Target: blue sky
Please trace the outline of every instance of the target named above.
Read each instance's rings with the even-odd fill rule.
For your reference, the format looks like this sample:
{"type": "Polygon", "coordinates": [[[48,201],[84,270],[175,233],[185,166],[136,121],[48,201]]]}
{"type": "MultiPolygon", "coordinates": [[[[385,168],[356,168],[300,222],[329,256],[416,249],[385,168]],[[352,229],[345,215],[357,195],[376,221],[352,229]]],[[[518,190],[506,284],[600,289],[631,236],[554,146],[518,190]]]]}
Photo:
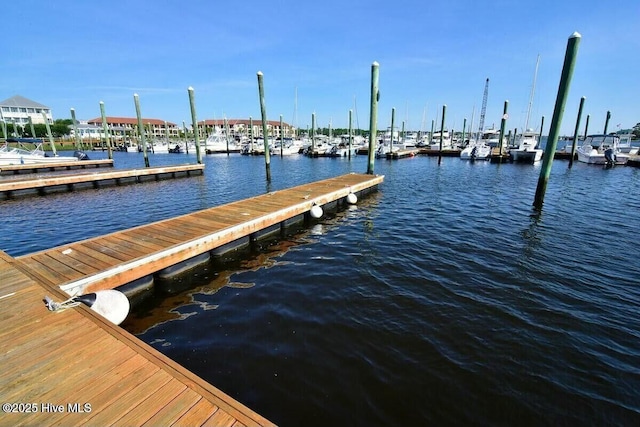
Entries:
{"type": "Polygon", "coordinates": [[[100,116],[99,101],[104,101],[107,116],[135,117],[133,94],[138,92],[143,117],[191,123],[187,87],[194,87],[198,119],[261,117],[256,72],[264,72],[266,110],[270,120],[282,119],[306,129],[315,111],[318,126],[347,127],[349,109],[353,110],[354,126],[368,129],[372,62],[378,61],[380,93],[378,129],[390,126],[392,108],[396,108],[396,125],[416,130],[430,130],[432,120],[440,120],[443,103],[447,105],[445,127],[461,130],[465,117],[469,126],[475,108],[474,128],[477,128],[486,77],[490,79],[485,127],[499,126],[505,99],[509,100],[507,129],[524,127],[538,53],[540,57],[530,127],[539,128],[541,117],[545,116],[544,134],[549,130],[568,38],[576,31],[582,34],[575,71],[560,133],[572,135],[581,96],[586,96],[581,133],[586,115],[590,115],[589,133],[602,132],[608,109],[612,115],[608,130],[630,128],[640,121],[640,73],[640,2],[632,0],[609,2],[590,0],[577,1],[461,0],[435,1],[324,0],[320,2],[293,0],[218,2],[203,0],[119,1],[26,0],[4,4],[1,100],[18,94],[51,107],[55,118],[69,118],[72,107],[81,121],[100,116]]]}

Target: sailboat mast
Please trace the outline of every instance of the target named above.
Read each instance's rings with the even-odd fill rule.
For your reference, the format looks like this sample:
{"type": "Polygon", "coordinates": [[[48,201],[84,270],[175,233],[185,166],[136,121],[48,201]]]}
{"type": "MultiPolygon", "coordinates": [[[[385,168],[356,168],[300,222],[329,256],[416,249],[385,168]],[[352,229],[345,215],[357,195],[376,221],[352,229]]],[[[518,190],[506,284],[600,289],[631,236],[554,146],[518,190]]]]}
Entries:
{"type": "Polygon", "coordinates": [[[525,133],[528,129],[529,122],[534,99],[536,80],[537,80],[538,64],[539,66],[540,55],[538,54],[537,58],[536,63],[533,81],[531,89],[528,107],[527,112],[526,120],[524,129],[525,133]]]}
{"type": "Polygon", "coordinates": [[[480,115],[479,123],[478,140],[482,137],[483,132],[484,128],[484,124],[486,111],[486,108],[488,96],[489,78],[487,78],[485,83],[485,87],[484,89],[482,105],[480,115]]]}

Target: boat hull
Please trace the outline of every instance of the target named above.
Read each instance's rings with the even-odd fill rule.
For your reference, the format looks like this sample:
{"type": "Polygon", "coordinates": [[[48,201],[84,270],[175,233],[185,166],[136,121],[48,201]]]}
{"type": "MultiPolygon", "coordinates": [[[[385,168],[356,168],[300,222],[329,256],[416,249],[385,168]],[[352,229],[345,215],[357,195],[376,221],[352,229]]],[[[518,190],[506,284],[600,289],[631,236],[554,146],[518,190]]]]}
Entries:
{"type": "Polygon", "coordinates": [[[525,150],[521,150],[515,149],[517,150],[511,150],[510,152],[513,162],[518,163],[527,163],[532,164],[538,162],[542,159],[543,154],[543,150],[539,149],[525,150]]]}

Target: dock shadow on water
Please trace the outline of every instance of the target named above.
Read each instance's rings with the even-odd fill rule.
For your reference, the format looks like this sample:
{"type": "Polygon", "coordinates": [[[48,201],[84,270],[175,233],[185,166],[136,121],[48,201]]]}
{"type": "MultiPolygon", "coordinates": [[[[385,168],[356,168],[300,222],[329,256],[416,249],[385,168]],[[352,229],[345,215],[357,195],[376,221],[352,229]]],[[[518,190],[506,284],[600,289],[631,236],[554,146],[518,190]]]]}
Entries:
{"type": "MultiPolygon", "coordinates": [[[[349,206],[345,209],[328,211],[321,218],[316,220],[309,218],[303,222],[291,225],[279,233],[253,242],[245,246],[210,258],[208,262],[199,265],[171,279],[158,282],[145,294],[132,299],[132,311],[121,326],[129,332],[138,335],[143,335],[151,329],[167,322],[180,321],[207,311],[217,309],[216,294],[223,289],[237,292],[254,287],[255,282],[244,282],[240,280],[242,273],[253,272],[287,264],[288,262],[279,259],[291,249],[312,244],[321,236],[342,222],[359,215],[365,214],[377,201],[378,193],[368,195],[356,205],[349,206]]],[[[150,341],[150,345],[162,342],[163,347],[171,344],[165,340],[150,341]]]]}

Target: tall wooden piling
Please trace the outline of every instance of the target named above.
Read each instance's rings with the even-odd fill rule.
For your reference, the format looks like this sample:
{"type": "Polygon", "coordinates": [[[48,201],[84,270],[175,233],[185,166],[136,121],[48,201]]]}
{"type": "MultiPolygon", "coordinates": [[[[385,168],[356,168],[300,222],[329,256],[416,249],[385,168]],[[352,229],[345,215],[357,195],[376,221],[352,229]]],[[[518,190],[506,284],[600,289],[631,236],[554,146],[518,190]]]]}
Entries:
{"type": "Polygon", "coordinates": [[[224,120],[224,127],[226,146],[226,151],[227,155],[230,155],[230,151],[229,146],[230,135],[227,117],[225,115],[224,120]]]}
{"type": "Polygon", "coordinates": [[[574,32],[568,39],[567,47],[557,96],[553,114],[548,138],[543,158],[543,163],[539,178],[534,201],[534,207],[539,210],[542,208],[544,197],[550,174],[553,159],[557,144],[558,137],[572,76],[574,71],[578,48],[581,37],[580,33],[574,32]]]}
{"type": "Polygon", "coordinates": [[[36,138],[36,135],[33,123],[31,116],[29,116],[28,119],[29,124],[30,128],[30,133],[32,138],[36,138]]]}
{"type": "Polygon", "coordinates": [[[379,89],[379,64],[374,61],[371,67],[371,88],[370,111],[369,140],[368,159],[367,174],[373,174],[374,170],[375,148],[377,132],[377,122],[378,104],[380,96],[379,89]]]}
{"type": "Polygon", "coordinates": [[[188,141],[186,125],[184,121],[182,123],[184,136],[185,138],[185,151],[187,155],[189,152],[188,148],[189,144],[188,141]]]}
{"type": "Polygon", "coordinates": [[[167,121],[164,121],[165,135],[167,145],[168,149],[170,144],[169,137],[169,130],[168,126],[167,121]]]}
{"type": "Polygon", "coordinates": [[[578,135],[578,131],[585,101],[586,98],[583,96],[580,101],[578,113],[575,126],[572,143],[571,156],[569,160],[569,164],[568,167],[570,168],[572,167],[576,150],[578,135]]]}
{"type": "Polygon", "coordinates": [[[442,113],[440,131],[439,150],[438,161],[438,165],[442,164],[441,163],[442,155],[443,141],[444,125],[445,125],[446,109],[447,107],[445,103],[442,108],[442,113]]]}
{"type": "Polygon", "coordinates": [[[467,119],[465,117],[463,121],[462,138],[462,143],[464,147],[465,135],[467,119]]]}
{"type": "Polygon", "coordinates": [[[105,106],[103,101],[100,101],[100,106],[102,123],[105,140],[107,148],[108,156],[109,159],[113,159],[111,141],[108,128],[105,111],[105,106]]]}
{"type": "Polygon", "coordinates": [[[280,122],[279,120],[280,132],[280,153],[281,159],[283,156],[284,139],[283,122],[283,116],[281,115],[279,116],[280,122]]]}
{"type": "MultiPolygon", "coordinates": [[[[54,156],[57,155],[54,139],[52,135],[52,134],[49,122],[45,112],[43,111],[42,110],[42,115],[46,126],[47,134],[54,156]]],[[[103,117],[103,122],[104,120],[104,115],[103,117]]],[[[108,158],[112,158],[111,156],[108,158]]]]}
{"type": "Polygon", "coordinates": [[[253,120],[251,115],[249,118],[249,128],[250,148],[250,154],[253,154],[254,148],[254,139],[253,124],[253,120]]]}
{"type": "Polygon", "coordinates": [[[3,138],[6,140],[8,137],[7,125],[4,119],[1,114],[1,110],[0,113],[0,118],[2,118],[1,122],[1,126],[3,134],[3,138]]]}
{"type": "Polygon", "coordinates": [[[589,125],[590,117],[589,113],[586,118],[585,124],[585,128],[583,136],[583,139],[586,139],[587,134],[589,125]]]}
{"type": "Polygon", "coordinates": [[[312,119],[311,138],[311,155],[312,157],[315,150],[315,113],[316,112],[312,113],[312,119]]]}
{"type": "Polygon", "coordinates": [[[391,132],[389,146],[389,156],[390,160],[393,152],[394,129],[395,127],[395,108],[392,108],[391,119],[391,132]]]}
{"type": "Polygon", "coordinates": [[[147,150],[147,144],[145,138],[145,131],[142,119],[138,94],[133,94],[136,113],[139,133],[139,143],[141,144],[142,148],[143,155],[145,167],[150,167],[149,160],[147,150]]]}
{"type": "Polygon", "coordinates": [[[348,129],[348,158],[350,161],[351,157],[351,154],[353,137],[352,118],[352,110],[349,110],[348,129]]]}
{"type": "Polygon", "coordinates": [[[429,137],[429,144],[432,144],[433,142],[433,137],[435,126],[435,121],[436,120],[432,119],[431,124],[431,129],[429,137]]]}
{"type": "Polygon", "coordinates": [[[504,131],[505,133],[506,122],[508,118],[508,107],[509,101],[505,99],[503,110],[503,114],[501,120],[501,126],[499,136],[499,141],[498,145],[499,149],[499,163],[502,163],[503,157],[504,131]]]}
{"type": "Polygon", "coordinates": [[[267,115],[266,110],[264,91],[263,77],[263,73],[259,70],[257,74],[258,84],[260,105],[262,118],[263,138],[265,154],[265,160],[266,178],[269,183],[271,181],[270,162],[270,157],[268,137],[267,115]]]}
{"type": "Polygon", "coordinates": [[[199,141],[199,134],[197,121],[197,117],[195,103],[195,98],[194,91],[193,87],[189,87],[188,92],[190,104],[190,108],[192,121],[193,132],[194,136],[196,153],[197,163],[202,164],[202,155],[200,146],[199,141]]]}
{"type": "Polygon", "coordinates": [[[606,135],[608,130],[608,126],[611,116],[611,112],[607,110],[606,117],[603,133],[604,134],[606,135]]]}
{"type": "Polygon", "coordinates": [[[81,150],[81,141],[79,133],[78,134],[77,122],[74,108],[71,108],[70,111],[72,120],[72,124],[74,132],[75,144],[77,150],[81,150]]]}

